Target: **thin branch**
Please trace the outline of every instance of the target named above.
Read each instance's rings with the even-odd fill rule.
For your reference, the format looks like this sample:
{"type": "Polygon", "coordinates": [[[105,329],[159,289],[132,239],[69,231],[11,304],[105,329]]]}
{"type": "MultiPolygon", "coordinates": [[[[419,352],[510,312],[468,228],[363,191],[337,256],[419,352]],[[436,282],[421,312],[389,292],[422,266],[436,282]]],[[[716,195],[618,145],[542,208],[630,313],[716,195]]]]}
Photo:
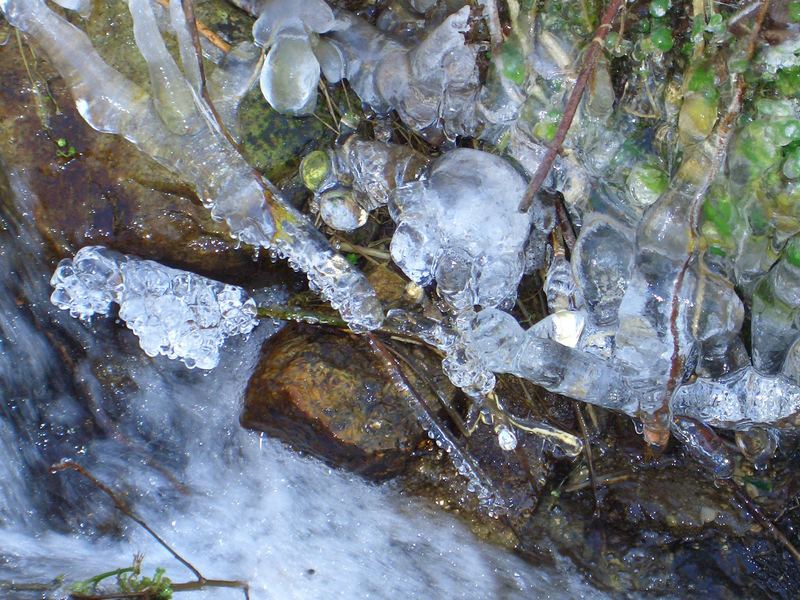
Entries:
{"type": "MultiPolygon", "coordinates": [[[[177,590],[179,585],[183,589],[200,589],[204,587],[224,587],[242,589],[245,599],[249,600],[249,587],[248,583],[236,580],[206,579],[197,568],[175,550],[156,532],[117,494],[108,486],[99,480],[85,468],[70,459],[50,466],[50,471],[54,474],[70,470],[74,471],[88,480],[98,489],[107,495],[112,501],[117,509],[139,525],[179,562],[183,565],[196,577],[196,581],[185,584],[174,584],[172,588],[177,590]]],[[[136,594],[126,593],[128,594],[99,596],[103,598],[136,598],[136,594]]]]}
{"type": "Polygon", "coordinates": [[[519,207],[519,212],[527,212],[533,203],[534,197],[544,182],[562,146],[576,113],[585,88],[598,60],[600,51],[616,17],[625,0],[613,0],[605,12],[585,55],[581,69],[567,103],[564,114],[560,122],[554,138],[548,148],[544,158],[527,187],[519,207]]]}
{"type": "MultiPolygon", "coordinates": [[[[689,266],[697,251],[697,241],[699,237],[701,212],[706,192],[715,178],[724,160],[733,132],[733,127],[741,112],[746,86],[744,74],[740,73],[735,75],[734,92],[727,110],[717,125],[713,141],[714,153],[701,181],[693,192],[691,205],[687,207],[689,223],[689,240],[686,257],[676,277],[671,300],[670,329],[673,345],[669,376],[662,404],[652,415],[647,415],[645,423],[645,439],[654,446],[662,447],[666,444],[669,434],[667,423],[669,415],[669,402],[673,394],[680,384],[683,371],[683,358],[681,352],[678,320],[682,305],[681,293],[689,266]]],[[[762,0],[749,37],[745,54],[745,60],[750,61],[754,55],[759,34],[770,5],[769,0],[762,0]]]]}
{"type": "Polygon", "coordinates": [[[745,508],[780,544],[784,546],[795,559],[800,563],[800,552],[797,548],[785,535],[781,530],[777,528],[771,519],[765,515],[759,506],[742,490],[740,485],[732,480],[725,480],[725,482],[735,497],[745,508]]]}
{"type": "Polygon", "coordinates": [[[137,514],[133,511],[125,501],[121,498],[109,487],[100,481],[82,466],[70,460],[66,460],[51,466],[50,469],[51,473],[57,473],[69,470],[75,471],[90,481],[96,487],[110,497],[117,509],[137,523],[144,529],[177,560],[193,573],[198,580],[205,580],[204,576],[187,560],[176,551],[137,514]]]}
{"type": "MultiPolygon", "coordinates": [[[[213,45],[226,54],[231,51],[232,46],[229,44],[216,33],[202,22],[198,20],[195,21],[197,30],[213,45]]],[[[156,0],[156,2],[164,8],[169,9],[169,0],[156,0]]]]}
{"type": "Polygon", "coordinates": [[[593,455],[589,438],[588,430],[584,416],[579,402],[573,400],[573,405],[577,421],[583,438],[584,444],[583,448],[588,468],[591,485],[593,492],[595,504],[595,512],[599,512],[600,502],[598,494],[598,485],[594,465],[593,455]]]}
{"type": "Polygon", "coordinates": [[[356,245],[337,239],[336,239],[334,243],[338,250],[346,252],[351,252],[365,256],[387,261],[391,260],[391,256],[390,253],[383,250],[356,245]]]}
{"type": "Polygon", "coordinates": [[[491,40],[492,46],[496,48],[502,44],[504,39],[498,10],[496,0],[478,0],[478,3],[482,8],[489,32],[491,40]]]}

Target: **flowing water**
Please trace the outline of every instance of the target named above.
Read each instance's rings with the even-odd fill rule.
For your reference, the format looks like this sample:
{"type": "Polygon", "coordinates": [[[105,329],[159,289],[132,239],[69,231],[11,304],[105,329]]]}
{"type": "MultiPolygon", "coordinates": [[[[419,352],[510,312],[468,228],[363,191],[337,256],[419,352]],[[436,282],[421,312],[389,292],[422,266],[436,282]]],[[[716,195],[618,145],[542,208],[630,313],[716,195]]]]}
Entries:
{"type": "MultiPolygon", "coordinates": [[[[262,341],[276,329],[264,323],[247,339],[228,340],[219,368],[205,374],[164,358],[148,359],[124,325],[110,317],[81,322],[50,305],[48,280],[54,266],[31,224],[31,200],[23,173],[12,172],[3,188],[0,212],[0,542],[0,581],[46,582],[61,574],[70,582],[130,564],[134,553],[143,553],[145,575],[162,565],[175,582],[193,577],[141,529],[113,508],[109,499],[74,472],[50,474],[48,466],[63,459],[74,459],[120,492],[153,528],[208,577],[249,580],[253,598],[598,598],[576,573],[531,566],[512,554],[477,540],[462,523],[396,491],[391,485],[377,486],[291,452],[276,442],[239,427],[238,415],[244,388],[262,341]]],[[[216,589],[182,595],[188,598],[237,598],[238,591],[216,589]]],[[[1,591],[2,598],[41,598],[44,592],[1,591]]]]}

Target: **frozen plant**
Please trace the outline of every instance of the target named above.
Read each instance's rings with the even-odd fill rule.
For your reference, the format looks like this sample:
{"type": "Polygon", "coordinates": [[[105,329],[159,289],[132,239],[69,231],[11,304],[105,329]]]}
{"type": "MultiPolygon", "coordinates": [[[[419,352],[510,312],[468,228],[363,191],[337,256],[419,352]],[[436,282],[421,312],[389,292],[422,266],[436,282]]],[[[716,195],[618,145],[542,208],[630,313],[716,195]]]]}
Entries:
{"type": "Polygon", "coordinates": [[[464,36],[469,27],[470,7],[465,6],[445,19],[439,26],[429,32],[418,46],[411,47],[384,34],[362,19],[344,11],[335,13],[342,24],[327,36],[333,43],[333,50],[321,64],[327,80],[333,83],[346,78],[358,96],[378,113],[387,113],[394,108],[405,124],[435,143],[447,137],[472,134],[477,126],[475,115],[475,102],[480,87],[476,62],[477,48],[466,44],[464,36]]]}
{"type": "Polygon", "coordinates": [[[126,256],[99,246],[83,247],[72,259],[62,259],[51,279],[54,290],[50,300],[59,308],[69,310],[72,315],[87,319],[94,314],[108,314],[112,302],[119,305],[119,316],[138,337],[141,347],[148,356],[164,355],[172,359],[178,358],[190,368],[212,369],[218,364],[220,348],[227,337],[249,333],[258,323],[255,303],[241,288],[220,283],[195,274],[166,267],[155,262],[126,256]]]}
{"type": "Polygon", "coordinates": [[[331,228],[342,231],[350,231],[364,224],[370,211],[387,203],[391,192],[398,186],[417,179],[429,162],[428,158],[406,146],[376,141],[365,140],[353,134],[340,145],[327,151],[317,150],[305,156],[299,169],[304,183],[308,189],[314,192],[315,205],[323,221],[331,228]]]}
{"type": "Polygon", "coordinates": [[[261,74],[261,89],[270,106],[281,112],[296,115],[313,114],[317,96],[317,87],[321,72],[331,84],[346,79],[362,101],[381,114],[395,109],[405,124],[432,141],[440,141],[443,136],[472,135],[477,125],[474,107],[479,85],[476,61],[477,49],[466,44],[464,36],[469,27],[470,10],[466,5],[428,33],[419,45],[412,46],[381,31],[366,21],[346,11],[333,11],[323,0],[268,0],[263,3],[245,6],[252,11],[260,11],[253,32],[257,44],[270,49],[261,74]]]}

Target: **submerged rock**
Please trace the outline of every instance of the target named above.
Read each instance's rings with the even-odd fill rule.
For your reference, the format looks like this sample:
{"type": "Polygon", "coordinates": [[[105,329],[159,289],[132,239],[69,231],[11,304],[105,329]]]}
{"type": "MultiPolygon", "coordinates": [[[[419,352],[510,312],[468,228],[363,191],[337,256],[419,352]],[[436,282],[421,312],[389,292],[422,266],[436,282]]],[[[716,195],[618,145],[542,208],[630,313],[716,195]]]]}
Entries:
{"type": "Polygon", "coordinates": [[[393,476],[403,471],[417,443],[424,437],[424,433],[393,383],[381,374],[367,345],[361,338],[337,331],[293,323],[264,344],[259,362],[248,383],[241,421],[243,426],[265,432],[301,451],[307,452],[335,466],[343,467],[371,478],[382,479],[393,476]]]}

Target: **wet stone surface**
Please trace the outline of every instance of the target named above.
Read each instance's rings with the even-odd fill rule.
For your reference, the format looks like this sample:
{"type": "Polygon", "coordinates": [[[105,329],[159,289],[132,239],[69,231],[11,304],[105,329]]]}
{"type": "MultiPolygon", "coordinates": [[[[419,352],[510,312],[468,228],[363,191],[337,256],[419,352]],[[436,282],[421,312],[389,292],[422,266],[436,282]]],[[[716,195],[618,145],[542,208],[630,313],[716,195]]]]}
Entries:
{"type": "Polygon", "coordinates": [[[301,325],[289,325],[265,343],[259,364],[249,382],[241,422],[246,427],[263,431],[288,443],[297,450],[305,451],[334,465],[344,467],[372,478],[380,479],[399,474],[424,434],[392,383],[383,378],[366,343],[359,338],[332,330],[301,325]]]}

